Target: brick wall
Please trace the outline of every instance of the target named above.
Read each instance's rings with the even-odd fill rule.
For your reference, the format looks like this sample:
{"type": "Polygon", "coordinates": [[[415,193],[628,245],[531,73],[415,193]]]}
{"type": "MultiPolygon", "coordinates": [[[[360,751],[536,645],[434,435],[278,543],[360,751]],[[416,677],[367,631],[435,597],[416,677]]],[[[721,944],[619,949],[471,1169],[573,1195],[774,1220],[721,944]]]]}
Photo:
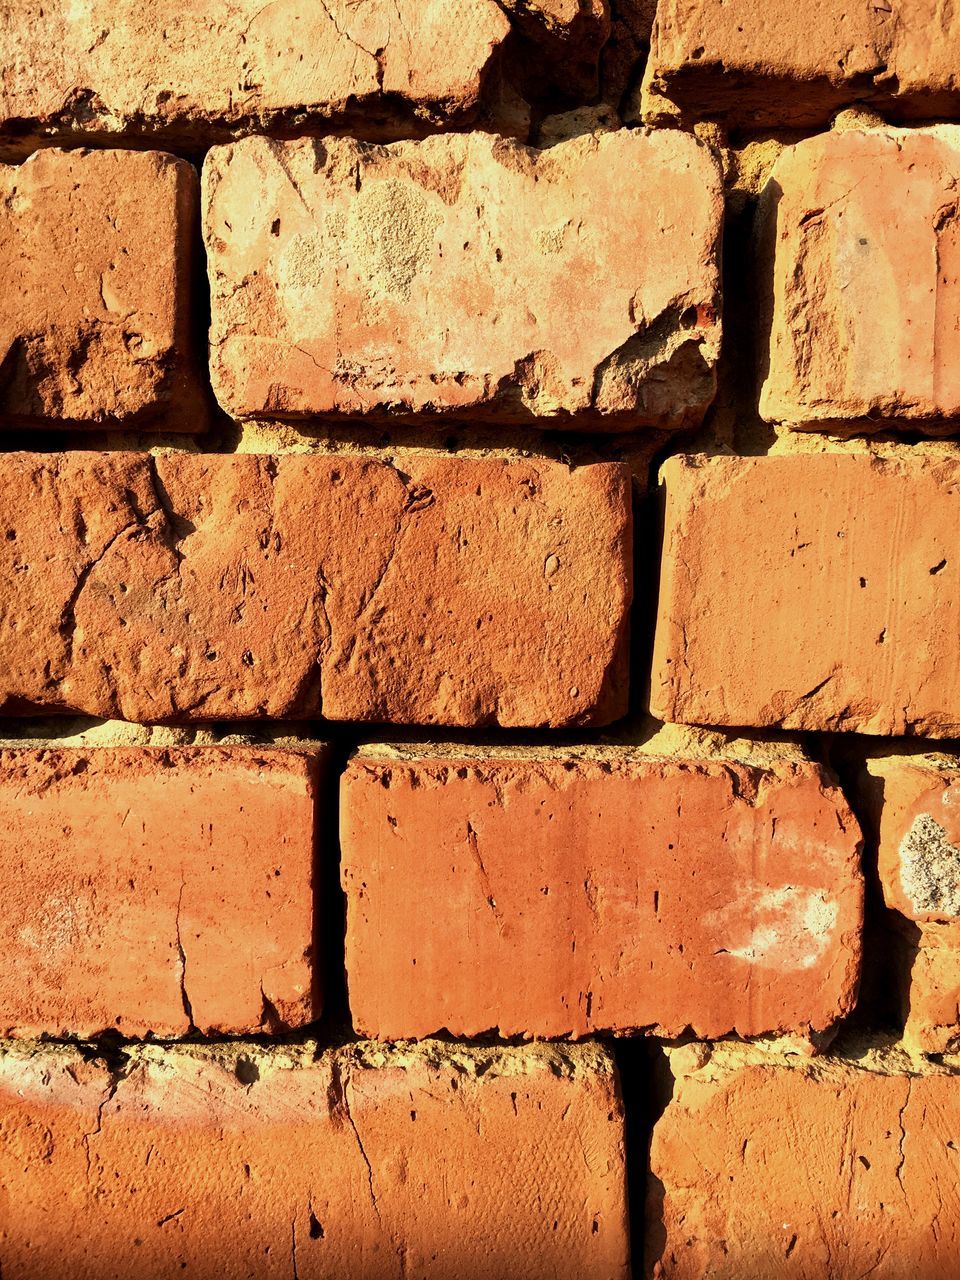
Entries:
{"type": "Polygon", "coordinates": [[[0,7],[0,971],[0,1275],[5,1280],[700,1280],[952,1280],[960,1270],[960,12],[943,3],[818,0],[229,0],[221,6],[13,0],[0,7]]]}

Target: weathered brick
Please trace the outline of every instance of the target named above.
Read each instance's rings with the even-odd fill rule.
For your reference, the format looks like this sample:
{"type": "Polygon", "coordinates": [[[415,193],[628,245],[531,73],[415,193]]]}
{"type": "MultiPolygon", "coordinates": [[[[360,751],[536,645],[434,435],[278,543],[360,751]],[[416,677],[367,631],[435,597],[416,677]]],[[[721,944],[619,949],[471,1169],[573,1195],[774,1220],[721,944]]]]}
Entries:
{"type": "Polygon", "coordinates": [[[44,150],[18,167],[0,165],[0,271],[5,285],[0,296],[0,425],[97,426],[148,425],[170,431],[201,431],[207,424],[207,401],[193,353],[191,282],[195,253],[198,183],[194,167],[176,157],[153,152],[44,150]]]}
{"type": "Polygon", "coordinates": [[[892,911],[888,916],[888,928],[885,940],[893,960],[893,985],[902,1027],[903,1042],[913,1051],[928,1054],[957,1053],[960,1049],[960,925],[957,921],[915,924],[906,922],[892,911]]]}
{"type": "Polygon", "coordinates": [[[956,174],[960,171],[960,128],[939,126],[935,129],[847,131],[821,135],[788,148],[777,161],[764,195],[763,214],[772,284],[769,366],[760,401],[761,414],[769,420],[849,432],[896,426],[935,433],[951,430],[946,420],[960,416],[960,225],[956,174]]]}
{"type": "Polygon", "coordinates": [[[564,1036],[639,1029],[675,1037],[691,1027],[700,1035],[783,1033],[808,1037],[828,1029],[851,1008],[858,980],[862,899],[858,828],[841,794],[819,767],[786,751],[768,753],[762,764],[730,754],[687,751],[672,757],[660,754],[654,744],[647,750],[609,747],[573,753],[568,749],[365,748],[350,762],[341,786],[342,875],[348,906],[346,965],[353,1024],[364,1034],[391,1039],[423,1036],[445,1029],[455,1035],[474,1035],[496,1028],[502,1035],[564,1036]]]}
{"type": "Polygon", "coordinates": [[[249,129],[302,129],[322,125],[358,128],[380,133],[452,122],[475,115],[484,81],[512,28],[496,0],[418,0],[310,3],[303,0],[265,6],[258,0],[231,0],[214,8],[162,0],[151,6],[90,0],[79,13],[58,2],[32,11],[27,22],[22,6],[6,6],[0,14],[0,56],[6,71],[0,97],[0,141],[13,151],[47,138],[154,137],[179,146],[199,146],[249,129]]]}
{"type": "Polygon", "coordinates": [[[0,1056],[0,1167],[4,1272],[19,1279],[133,1280],[186,1274],[198,1280],[297,1277],[301,1280],[456,1280],[487,1275],[508,1280],[628,1280],[622,1108],[612,1059],[600,1048],[475,1049],[436,1045],[395,1052],[370,1044],[319,1054],[311,1043],[303,1048],[262,1050],[252,1046],[136,1051],[115,1077],[71,1048],[8,1046],[0,1056]]]}
{"type": "Polygon", "coordinates": [[[960,759],[944,754],[892,754],[868,758],[860,779],[860,796],[876,848],[880,883],[888,911],[886,924],[905,1042],[925,1053],[953,1052],[960,1047],[960,819],[954,812],[960,802],[960,759]]]}
{"type": "Polygon", "coordinates": [[[879,873],[885,904],[907,919],[919,922],[960,922],[960,758],[943,754],[892,754],[872,756],[866,760],[861,786],[877,841],[879,873]]]}
{"type": "Polygon", "coordinates": [[[510,725],[601,723],[624,713],[626,701],[626,631],[631,588],[630,497],[627,467],[615,463],[573,467],[548,461],[412,455],[397,467],[363,456],[69,454],[0,456],[0,704],[7,714],[46,707],[145,722],[324,715],[331,719],[510,725]]]}
{"type": "Polygon", "coordinates": [[[109,1029],[127,1036],[179,1036],[190,1030],[235,1034],[303,1025],[319,1014],[314,955],[313,873],[317,758],[275,748],[0,749],[0,927],[6,956],[0,1018],[3,1034],[91,1037],[109,1029]]]}
{"type": "Polygon", "coordinates": [[[690,116],[720,119],[733,126],[808,126],[823,123],[840,107],[867,101],[899,117],[935,118],[956,113],[960,102],[960,76],[956,70],[960,48],[960,13],[934,0],[901,0],[896,4],[819,0],[812,6],[776,0],[660,0],[646,75],[645,113],[651,123],[678,106],[690,116]]]}
{"type": "Polygon", "coordinates": [[[928,1065],[899,1053],[867,1046],[849,1058],[801,1060],[733,1045],[692,1045],[669,1054],[674,1092],[654,1129],[650,1160],[645,1274],[664,1280],[761,1280],[818,1277],[947,1280],[960,1269],[960,1246],[955,1215],[960,1060],[928,1065]]]}
{"type": "Polygon", "coordinates": [[[955,638],[960,630],[960,560],[955,555],[957,522],[960,517],[960,461],[951,457],[935,459],[906,453],[894,458],[832,453],[762,457],[674,457],[660,471],[666,494],[666,521],[650,709],[662,718],[684,722],[891,734],[920,733],[943,738],[960,734],[960,668],[955,659],[955,638]]]}
{"type": "Polygon", "coordinates": [[[451,415],[583,426],[680,426],[698,422],[713,395],[719,338],[718,251],[723,200],[716,161],[694,137],[673,130],[651,134],[625,130],[570,140],[542,152],[484,134],[452,135],[379,147],[341,138],[278,143],[255,137],[209,152],[203,168],[205,234],[212,284],[211,365],[215,391],[223,407],[236,417],[451,415]]]}

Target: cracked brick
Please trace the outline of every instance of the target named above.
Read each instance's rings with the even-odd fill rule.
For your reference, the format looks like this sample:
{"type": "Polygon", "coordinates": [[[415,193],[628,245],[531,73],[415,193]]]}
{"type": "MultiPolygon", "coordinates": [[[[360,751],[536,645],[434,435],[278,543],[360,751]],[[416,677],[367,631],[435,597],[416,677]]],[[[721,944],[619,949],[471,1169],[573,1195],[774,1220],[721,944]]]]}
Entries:
{"type": "Polygon", "coordinates": [[[319,982],[314,963],[314,848],[320,748],[311,753],[247,747],[111,748],[0,748],[0,896],[7,921],[4,931],[9,968],[0,1023],[4,1035],[90,1038],[108,1031],[127,1036],[179,1037],[195,1030],[234,1035],[262,1032],[269,1000],[270,1030],[303,1026],[319,1016],[319,982]]]}
{"type": "Polygon", "coordinates": [[[720,332],[718,256],[723,204],[717,165],[709,150],[688,134],[621,131],[571,139],[542,152],[481,133],[375,146],[344,138],[277,143],[260,137],[210,151],[203,166],[204,224],[212,289],[211,375],[220,404],[235,418],[460,418],[598,429],[630,426],[679,427],[697,424],[713,397],[720,332]]]}
{"type": "Polygon", "coordinates": [[[449,724],[566,725],[609,722],[627,709],[626,643],[631,587],[631,515],[628,471],[622,464],[569,465],[547,461],[409,456],[404,470],[364,456],[119,454],[7,454],[0,459],[0,704],[7,714],[48,709],[148,722],[295,717],[449,724]]]}

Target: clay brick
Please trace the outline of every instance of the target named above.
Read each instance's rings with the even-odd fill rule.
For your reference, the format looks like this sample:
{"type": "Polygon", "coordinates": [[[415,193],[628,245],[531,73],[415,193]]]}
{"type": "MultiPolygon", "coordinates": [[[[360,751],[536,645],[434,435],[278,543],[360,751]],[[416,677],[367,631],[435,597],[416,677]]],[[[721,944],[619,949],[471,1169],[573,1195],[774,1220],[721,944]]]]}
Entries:
{"type": "Polygon", "coordinates": [[[719,119],[732,126],[807,126],[825,123],[840,106],[869,102],[898,117],[935,118],[956,114],[960,102],[960,76],[956,70],[960,48],[960,14],[933,0],[899,0],[897,5],[826,0],[807,5],[780,0],[660,0],[646,75],[645,113],[649,123],[678,108],[691,116],[719,119]]]}
{"type": "Polygon", "coordinates": [[[914,1051],[926,1054],[957,1053],[960,1049],[960,922],[907,924],[900,916],[890,912],[886,941],[894,961],[893,970],[895,994],[898,1003],[904,1044],[914,1051]]]}
{"type": "Polygon", "coordinates": [[[920,922],[960,922],[960,758],[941,754],[905,755],[896,754],[870,757],[865,764],[861,786],[877,839],[879,876],[886,905],[909,920],[920,922]]]}
{"type": "Polygon", "coordinates": [[[252,748],[69,748],[0,750],[0,928],[6,957],[0,1016],[4,1035],[90,1037],[111,1029],[127,1036],[180,1036],[192,1029],[237,1034],[304,1025],[320,1014],[315,995],[313,873],[317,762],[293,751],[252,748]]]}
{"type": "Polygon", "coordinates": [[[0,1177],[6,1192],[2,1217],[4,1270],[18,1279],[143,1280],[186,1274],[197,1280],[297,1277],[301,1280],[456,1280],[484,1276],[513,1280],[628,1280],[622,1105],[612,1059],[600,1048],[471,1049],[437,1045],[395,1052],[369,1044],[321,1054],[311,1045],[269,1050],[250,1046],[136,1051],[115,1077],[71,1048],[8,1046],[0,1058],[0,1177]]]}
{"type": "Polygon", "coordinates": [[[734,1045],[695,1045],[669,1053],[674,1093],[654,1129],[650,1160],[645,1274],[663,1280],[763,1280],[819,1277],[948,1280],[960,1269],[960,1248],[955,1215],[957,1153],[955,1136],[960,1115],[959,1060],[934,1065],[869,1046],[846,1058],[805,1061],[734,1045]]]}
{"type": "Polygon", "coordinates": [[[862,907],[859,830],[841,794],[816,765],[785,755],[758,766],[730,756],[669,757],[628,748],[600,748],[575,755],[563,748],[499,752],[440,746],[429,752],[371,747],[361,750],[347,768],[341,789],[342,877],[348,904],[346,963],[352,1020],[361,1033],[395,1040],[445,1031],[470,1037],[495,1028],[502,1034],[550,1037],[639,1030],[675,1037],[692,1027],[698,1035],[785,1033],[808,1038],[826,1030],[851,1008],[858,980],[862,907]]]}
{"type": "Polygon", "coordinates": [[[511,29],[496,0],[368,0],[359,6],[346,0],[312,3],[302,0],[264,6],[260,0],[230,0],[215,7],[162,0],[150,6],[87,0],[81,15],[58,3],[42,6],[25,21],[22,7],[6,6],[0,17],[0,53],[6,73],[0,98],[0,137],[10,149],[35,145],[40,139],[152,137],[180,147],[198,147],[250,129],[365,128],[375,134],[457,121],[475,115],[483,83],[511,29]]]}
{"type": "Polygon", "coordinates": [[[893,458],[836,453],[762,457],[674,457],[660,471],[666,494],[665,531],[651,701],[652,712],[663,719],[705,724],[763,726],[948,737],[960,734],[960,668],[955,660],[955,637],[960,629],[960,562],[954,554],[960,506],[960,461],[906,454],[893,458]]]}
{"type": "Polygon", "coordinates": [[[191,276],[194,265],[198,191],[197,172],[185,161],[156,152],[44,150],[37,152],[20,167],[0,166],[0,271],[4,284],[0,299],[0,426],[31,425],[86,427],[148,426],[169,431],[201,431],[207,426],[207,399],[193,355],[191,276]]]}
{"type": "Polygon", "coordinates": [[[960,819],[953,814],[960,801],[960,759],[942,754],[892,755],[869,757],[860,780],[861,799],[871,825],[884,901],[887,906],[887,933],[905,1040],[911,1047],[925,1053],[953,1052],[960,1047],[960,819]]]}
{"type": "Polygon", "coordinates": [[[624,713],[626,699],[626,631],[631,588],[630,490],[623,464],[568,465],[546,461],[409,456],[397,467],[363,456],[71,454],[0,456],[0,705],[8,714],[46,708],[148,722],[324,716],[339,720],[518,725],[604,723],[624,713]]]}
{"type": "Polygon", "coordinates": [[[762,201],[773,291],[768,374],[761,394],[760,411],[766,419],[846,433],[895,426],[934,433],[951,430],[948,420],[960,414],[960,224],[956,190],[960,161],[960,128],[942,126],[935,129],[850,131],[817,136],[784,151],[774,168],[762,201]]]}
{"type": "Polygon", "coordinates": [[[694,137],[676,131],[620,132],[574,138],[542,152],[485,134],[451,135],[378,147],[343,138],[279,143],[255,137],[208,153],[203,172],[205,234],[212,286],[211,372],[219,402],[235,417],[455,415],[548,425],[678,427],[698,422],[713,395],[719,336],[718,251],[723,199],[716,161],[694,137]]]}

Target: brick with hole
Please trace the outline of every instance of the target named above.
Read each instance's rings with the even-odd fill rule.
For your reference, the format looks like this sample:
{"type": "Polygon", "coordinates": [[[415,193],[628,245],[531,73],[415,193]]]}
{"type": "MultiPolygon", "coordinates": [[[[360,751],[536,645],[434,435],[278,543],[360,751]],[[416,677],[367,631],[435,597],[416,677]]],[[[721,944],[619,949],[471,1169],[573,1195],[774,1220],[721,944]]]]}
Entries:
{"type": "Polygon", "coordinates": [[[955,551],[960,507],[960,461],[950,455],[934,457],[905,448],[894,456],[834,453],[750,457],[677,455],[660,469],[666,508],[650,705],[654,716],[686,723],[927,736],[940,738],[960,735],[960,668],[955,659],[955,637],[960,629],[960,560],[955,551]]]}
{"type": "Polygon", "coordinates": [[[135,1049],[111,1072],[73,1046],[5,1045],[0,1052],[0,1177],[6,1193],[0,1206],[4,1272],[23,1280],[46,1280],[66,1274],[79,1280],[148,1280],[185,1274],[197,1280],[405,1280],[455,1280],[485,1276],[516,1280],[629,1280],[623,1107],[612,1057],[601,1047],[481,1048],[435,1044],[394,1050],[369,1043],[322,1051],[310,1041],[300,1046],[232,1045],[135,1049]]]}
{"type": "Polygon", "coordinates": [[[798,128],[825,124],[840,107],[870,103],[897,119],[954,117],[960,105],[960,78],[956,69],[960,47],[960,16],[952,5],[926,0],[898,0],[898,4],[824,0],[799,5],[788,0],[660,0],[645,80],[644,109],[649,124],[680,113],[692,120],[710,118],[737,128],[777,127],[798,128]]]}
{"type": "Polygon", "coordinates": [[[0,1030],[9,1037],[44,1035],[89,1038],[109,1030],[128,1037],[179,1037],[193,1030],[230,1035],[280,1031],[309,1023],[321,1012],[314,932],[314,853],[322,747],[311,753],[247,747],[112,748],[0,748],[0,929],[7,965],[0,1003],[0,1030]]]}
{"type": "Polygon", "coordinates": [[[541,152],[482,132],[376,146],[345,139],[277,141],[254,137],[208,153],[203,170],[204,229],[212,291],[211,374],[218,400],[233,417],[465,418],[585,429],[689,426],[700,421],[713,396],[720,330],[718,257],[723,205],[719,173],[713,154],[690,134],[625,131],[579,136],[541,152]]]}
{"type": "Polygon", "coordinates": [[[843,1056],[805,1060],[742,1044],[692,1045],[669,1052],[671,1096],[653,1130],[648,1187],[644,1274],[657,1280],[760,1280],[822,1277],[951,1280],[960,1268],[960,1246],[955,1211],[960,1118],[959,1059],[930,1064],[880,1042],[853,1042],[843,1056]]]}
{"type": "Polygon", "coordinates": [[[662,735],[643,748],[363,747],[349,763],[341,788],[342,881],[347,897],[346,967],[352,1018],[360,1033],[392,1040],[436,1033],[550,1037],[645,1031],[667,1036],[777,1033],[822,1043],[853,1004],[859,973],[862,894],[859,829],[840,791],[818,766],[793,751],[689,740],[668,753],[662,735]]]}
{"type": "Polygon", "coordinates": [[[772,292],[769,338],[769,367],[760,397],[760,411],[767,420],[840,434],[894,428],[937,434],[950,433],[960,410],[960,328],[956,320],[960,299],[960,227],[957,185],[960,178],[960,128],[939,126],[921,130],[872,129],[825,133],[786,149],[775,164],[761,203],[763,269],[772,292]]]}
{"type": "Polygon", "coordinates": [[[631,503],[628,467],[617,462],[574,466],[542,459],[449,457],[414,453],[395,464],[363,456],[117,454],[8,454],[0,459],[0,705],[8,714],[47,708],[146,722],[288,717],[413,723],[547,725],[606,723],[626,711],[628,614],[631,595],[631,503]]]}
{"type": "Polygon", "coordinates": [[[156,152],[42,149],[18,167],[0,165],[0,257],[4,286],[0,300],[0,427],[145,428],[197,433],[207,426],[206,370],[196,357],[201,341],[192,277],[197,261],[198,174],[187,161],[156,152]]]}

